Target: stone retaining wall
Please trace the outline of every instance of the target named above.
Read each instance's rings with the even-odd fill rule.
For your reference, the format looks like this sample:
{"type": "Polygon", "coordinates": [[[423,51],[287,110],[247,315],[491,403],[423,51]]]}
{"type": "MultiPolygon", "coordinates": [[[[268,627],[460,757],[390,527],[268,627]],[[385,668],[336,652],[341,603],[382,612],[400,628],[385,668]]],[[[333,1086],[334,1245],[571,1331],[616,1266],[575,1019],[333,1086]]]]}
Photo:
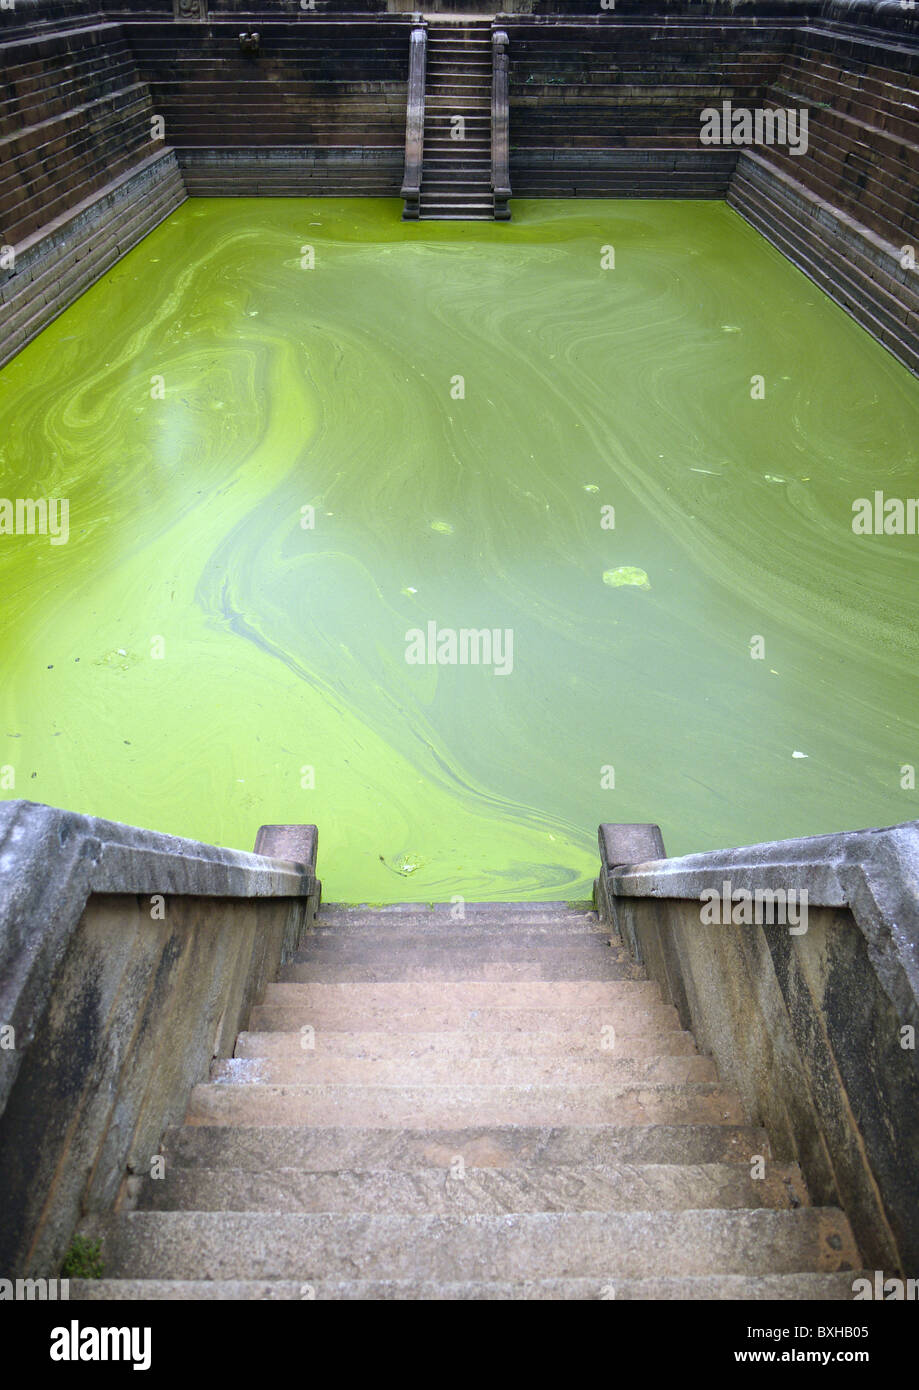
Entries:
{"type": "Polygon", "coordinates": [[[600,908],[677,1009],[684,1027],[693,1031],[701,1049],[715,1058],[722,1080],[740,1093],[748,1121],[766,1127],[777,1161],[799,1161],[814,1203],[842,1205],[868,1267],[917,1276],[919,1263],[919,821],[887,829],[817,837],[666,859],[657,826],[602,826],[599,834],[603,867],[597,887],[600,908]],[[713,889],[723,896],[726,882],[731,891],[791,890],[808,893],[806,931],[796,935],[784,924],[703,923],[701,893],[713,889]]]}
{"type": "Polygon", "coordinates": [[[312,862],[295,863],[203,845],[24,802],[0,803],[0,1169],[4,1196],[0,1206],[0,1270],[4,1277],[54,1276],[79,1220],[109,1212],[135,1176],[150,1171],[166,1127],[182,1122],[191,1086],[207,1078],[212,1058],[229,1056],[252,1005],[286,958],[298,949],[318,906],[319,888],[314,869],[315,833],[310,839],[312,862]]]}
{"type": "MultiPolygon", "coordinates": [[[[509,14],[510,174],[513,195],[724,198],[915,373],[919,368],[919,16],[889,0],[619,0],[614,11],[555,0],[555,14],[509,14]],[[700,142],[701,111],[726,100],[735,107],[807,109],[810,147],[801,157],[777,147],[706,146],[700,142]]],[[[398,196],[402,177],[411,14],[339,13],[336,9],[260,8],[251,0],[218,0],[196,21],[176,21],[164,0],[17,0],[16,9],[0,11],[0,147],[6,155],[0,180],[0,242],[16,248],[18,282],[0,268],[0,306],[5,330],[2,363],[180,202],[184,191],[193,194],[398,196]],[[259,30],[258,55],[240,52],[240,24],[259,30]],[[149,138],[153,115],[165,120],[164,143],[149,138]]]]}

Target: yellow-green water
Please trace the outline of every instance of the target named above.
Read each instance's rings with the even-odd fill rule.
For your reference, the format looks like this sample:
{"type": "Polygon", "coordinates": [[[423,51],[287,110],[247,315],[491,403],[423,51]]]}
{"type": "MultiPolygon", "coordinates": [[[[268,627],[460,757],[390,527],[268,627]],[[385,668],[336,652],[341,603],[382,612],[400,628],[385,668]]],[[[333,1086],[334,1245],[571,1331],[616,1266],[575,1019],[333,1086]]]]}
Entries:
{"type": "Polygon", "coordinates": [[[919,793],[901,788],[901,767],[919,763],[919,537],[852,535],[852,501],[878,488],[902,498],[919,494],[919,383],[730,210],[717,203],[515,201],[511,224],[403,224],[393,200],[189,200],[0,373],[1,495],[70,498],[70,541],[0,536],[0,767],[7,768],[3,793],[247,849],[260,822],[317,822],[326,897],[378,901],[584,896],[595,873],[599,821],[659,820],[670,853],[898,821],[917,815],[919,793]],[[406,664],[406,632],[437,627],[513,630],[513,669],[406,664]],[[601,507],[615,507],[615,529],[601,528],[601,507]],[[764,638],[765,660],[751,659],[751,638],[764,638]],[[765,378],[765,399],[750,398],[755,374],[765,378]]]}

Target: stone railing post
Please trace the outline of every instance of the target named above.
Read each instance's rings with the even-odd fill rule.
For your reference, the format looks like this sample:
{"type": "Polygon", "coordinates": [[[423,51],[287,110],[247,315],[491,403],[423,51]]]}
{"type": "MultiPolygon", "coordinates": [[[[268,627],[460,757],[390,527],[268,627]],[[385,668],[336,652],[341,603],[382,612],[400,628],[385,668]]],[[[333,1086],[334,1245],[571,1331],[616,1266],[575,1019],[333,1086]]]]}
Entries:
{"type": "Polygon", "coordinates": [[[491,105],[492,161],[492,187],[494,198],[496,220],[509,220],[511,215],[508,205],[511,189],[509,179],[509,86],[508,63],[508,35],[503,29],[493,28],[492,33],[492,101],[491,105]]]}
{"type": "Polygon", "coordinates": [[[405,201],[403,220],[415,220],[419,218],[423,152],[424,118],[426,63],[426,26],[422,23],[412,29],[410,44],[410,55],[407,100],[405,158],[404,175],[401,194],[405,201]]]}

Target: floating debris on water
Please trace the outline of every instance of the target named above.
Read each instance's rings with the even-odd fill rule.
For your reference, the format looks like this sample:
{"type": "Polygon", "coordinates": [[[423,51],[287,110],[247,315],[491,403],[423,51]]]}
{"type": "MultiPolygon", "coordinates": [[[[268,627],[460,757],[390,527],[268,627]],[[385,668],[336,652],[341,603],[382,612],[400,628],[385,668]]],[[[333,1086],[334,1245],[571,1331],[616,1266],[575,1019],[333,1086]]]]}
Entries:
{"type": "Polygon", "coordinates": [[[630,566],[623,566],[603,573],[603,582],[610,587],[632,586],[645,590],[650,590],[651,586],[646,572],[641,568],[630,566]]]}

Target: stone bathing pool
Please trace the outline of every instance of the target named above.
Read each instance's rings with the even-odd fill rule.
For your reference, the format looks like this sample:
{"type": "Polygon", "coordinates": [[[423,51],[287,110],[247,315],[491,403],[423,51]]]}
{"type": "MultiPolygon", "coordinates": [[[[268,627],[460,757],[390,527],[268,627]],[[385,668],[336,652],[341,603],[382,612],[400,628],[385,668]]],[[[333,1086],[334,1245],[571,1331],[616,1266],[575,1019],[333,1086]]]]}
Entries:
{"type": "Polygon", "coordinates": [[[585,898],[595,871],[598,821],[658,820],[670,854],[903,820],[919,815],[909,767],[919,766],[919,536],[854,533],[857,499],[919,496],[919,383],[733,211],[715,202],[515,200],[512,224],[402,223],[390,199],[190,199],[0,372],[0,515],[1,793],[248,849],[261,822],[318,822],[325,898],[364,901],[585,898]],[[15,533],[15,499],[68,499],[68,537],[15,533]]]}

